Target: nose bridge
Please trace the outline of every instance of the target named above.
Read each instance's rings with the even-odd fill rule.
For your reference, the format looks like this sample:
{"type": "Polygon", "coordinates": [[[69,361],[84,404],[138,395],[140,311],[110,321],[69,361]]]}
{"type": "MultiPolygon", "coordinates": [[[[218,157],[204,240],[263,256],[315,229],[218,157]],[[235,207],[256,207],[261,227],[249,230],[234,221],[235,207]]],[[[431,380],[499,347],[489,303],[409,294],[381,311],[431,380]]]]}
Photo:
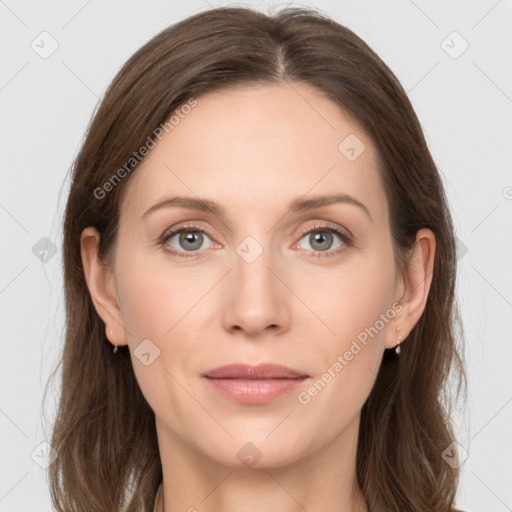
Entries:
{"type": "Polygon", "coordinates": [[[258,236],[259,240],[253,235],[249,235],[242,240],[235,248],[236,256],[234,260],[234,267],[233,278],[236,282],[238,293],[249,294],[249,298],[255,299],[263,294],[267,296],[264,298],[268,301],[275,295],[276,289],[275,277],[269,269],[274,266],[275,259],[272,253],[270,237],[266,236],[263,240],[263,235],[258,236]]]}
{"type": "Polygon", "coordinates": [[[236,246],[233,262],[233,270],[230,274],[228,287],[224,321],[227,329],[237,326],[252,334],[256,333],[272,325],[282,326],[287,319],[284,288],[274,273],[276,273],[275,264],[276,259],[272,251],[270,237],[262,235],[258,238],[265,238],[260,242],[255,236],[249,235],[236,246]]]}

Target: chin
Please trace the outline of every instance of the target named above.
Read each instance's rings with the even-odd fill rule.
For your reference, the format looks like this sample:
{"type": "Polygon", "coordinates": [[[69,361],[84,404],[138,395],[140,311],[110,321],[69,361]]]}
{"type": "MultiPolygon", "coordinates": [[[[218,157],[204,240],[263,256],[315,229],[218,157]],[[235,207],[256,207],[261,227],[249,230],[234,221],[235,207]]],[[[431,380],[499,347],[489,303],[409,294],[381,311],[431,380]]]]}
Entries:
{"type": "Polygon", "coordinates": [[[283,467],[293,463],[308,454],[308,447],[312,447],[312,443],[305,443],[296,435],[289,435],[289,431],[284,431],[282,436],[275,435],[270,428],[263,433],[251,435],[246,433],[238,435],[235,431],[230,431],[234,437],[224,443],[219,443],[214,447],[210,444],[204,447],[198,446],[201,451],[217,463],[232,469],[239,469],[243,468],[266,469],[283,467]]]}

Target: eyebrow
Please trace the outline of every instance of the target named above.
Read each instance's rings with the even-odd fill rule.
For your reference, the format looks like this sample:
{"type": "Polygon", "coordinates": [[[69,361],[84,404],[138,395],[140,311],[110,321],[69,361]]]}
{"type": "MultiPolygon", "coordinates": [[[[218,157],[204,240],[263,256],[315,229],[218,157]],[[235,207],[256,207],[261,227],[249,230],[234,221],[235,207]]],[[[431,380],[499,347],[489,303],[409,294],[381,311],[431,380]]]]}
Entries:
{"type": "MultiPolygon", "coordinates": [[[[373,223],[373,219],[367,207],[357,199],[352,196],[345,194],[335,194],[333,195],[320,195],[305,199],[301,196],[291,201],[288,208],[288,213],[297,213],[306,211],[337,203],[351,204],[361,209],[369,218],[373,223]]],[[[210,200],[198,197],[180,196],[174,196],[162,200],[151,207],[143,214],[142,218],[145,219],[148,215],[157,210],[164,208],[178,207],[210,213],[221,217],[225,215],[225,209],[220,205],[210,200]]]]}

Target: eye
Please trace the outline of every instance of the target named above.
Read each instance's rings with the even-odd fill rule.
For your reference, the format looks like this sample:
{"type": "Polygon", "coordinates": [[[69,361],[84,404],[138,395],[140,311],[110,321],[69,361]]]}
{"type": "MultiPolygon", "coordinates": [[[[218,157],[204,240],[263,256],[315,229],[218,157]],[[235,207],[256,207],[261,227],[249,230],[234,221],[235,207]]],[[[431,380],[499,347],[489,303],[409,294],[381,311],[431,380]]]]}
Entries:
{"type": "MultiPolygon", "coordinates": [[[[351,235],[334,225],[326,224],[321,224],[304,230],[300,233],[301,239],[291,247],[302,249],[301,242],[304,239],[309,247],[305,248],[312,253],[308,256],[318,257],[335,256],[346,247],[352,245],[352,240],[351,235]],[[335,242],[338,237],[338,244],[333,248],[333,241],[335,242]]],[[[211,238],[204,229],[189,223],[166,232],[160,237],[158,243],[164,247],[164,250],[178,257],[201,257],[200,252],[208,248],[208,239],[212,242],[211,238]]]]}
{"type": "Polygon", "coordinates": [[[179,257],[196,257],[196,253],[203,249],[208,248],[203,246],[206,239],[211,239],[204,230],[191,224],[186,224],[188,225],[179,227],[169,232],[167,232],[161,237],[160,242],[164,247],[164,249],[179,257]]]}
{"type": "MultiPolygon", "coordinates": [[[[307,245],[310,246],[305,248],[313,251],[312,256],[318,257],[323,256],[332,256],[338,254],[340,250],[343,250],[343,246],[351,246],[351,237],[339,228],[335,226],[325,224],[323,225],[315,225],[313,229],[309,228],[301,232],[302,237],[300,241],[305,240],[307,245]],[[333,248],[333,241],[337,238],[341,241],[333,248]]],[[[298,244],[294,244],[293,248],[297,248],[298,244]]]]}

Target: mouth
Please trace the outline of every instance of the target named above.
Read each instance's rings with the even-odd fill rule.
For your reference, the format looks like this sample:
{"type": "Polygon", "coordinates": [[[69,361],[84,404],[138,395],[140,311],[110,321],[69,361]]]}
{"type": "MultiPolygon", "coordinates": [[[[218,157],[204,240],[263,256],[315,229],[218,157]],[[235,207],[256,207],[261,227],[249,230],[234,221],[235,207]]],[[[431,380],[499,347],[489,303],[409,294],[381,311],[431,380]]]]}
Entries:
{"type": "Polygon", "coordinates": [[[204,380],[218,392],[224,396],[241,403],[250,404],[261,404],[269,402],[292,392],[304,383],[310,376],[303,372],[279,365],[269,364],[263,364],[255,366],[240,364],[231,364],[209,371],[203,375],[204,380]]]}
{"type": "Polygon", "coordinates": [[[247,380],[252,379],[285,379],[309,377],[306,373],[284,366],[272,364],[261,364],[254,366],[239,363],[241,364],[231,364],[219,367],[209,371],[204,374],[205,377],[217,379],[243,379],[247,380]]]}

